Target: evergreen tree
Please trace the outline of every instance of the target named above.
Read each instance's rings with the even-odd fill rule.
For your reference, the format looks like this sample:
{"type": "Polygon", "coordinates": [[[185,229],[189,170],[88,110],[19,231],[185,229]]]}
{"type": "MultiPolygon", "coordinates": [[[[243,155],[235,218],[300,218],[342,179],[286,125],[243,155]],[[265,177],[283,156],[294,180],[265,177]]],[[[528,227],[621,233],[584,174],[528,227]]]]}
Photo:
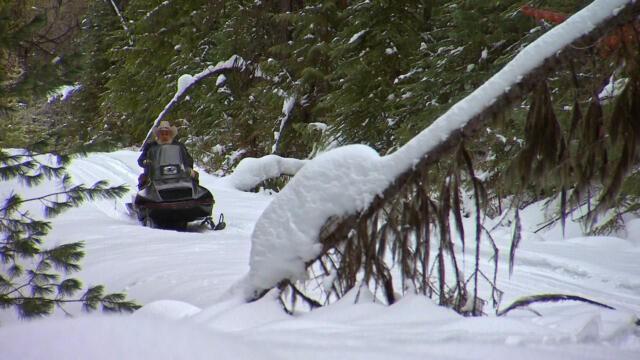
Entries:
{"type": "Polygon", "coordinates": [[[0,151],[0,180],[5,181],[18,181],[27,186],[35,186],[47,179],[60,181],[63,190],[27,199],[16,193],[9,194],[0,207],[0,308],[15,308],[21,317],[31,317],[48,315],[58,308],[65,312],[64,305],[68,303],[80,303],[86,311],[95,310],[99,305],[105,311],[113,312],[132,311],[140,307],[120,293],[105,294],[104,287],[100,285],[90,287],[78,296],[83,287],[80,280],[66,276],[79,270],[79,264],[84,255],[82,242],[74,242],[47,248],[43,246],[44,239],[51,228],[50,221],[40,219],[25,208],[31,204],[41,203],[45,217],[53,217],[88,200],[99,199],[111,199],[124,195],[127,189],[123,186],[109,187],[103,180],[89,187],[82,185],[71,185],[69,176],[65,172],[64,165],[68,163],[70,157],[52,153],[44,155],[31,151],[18,151],[12,152],[0,151]]]}
{"type": "Polygon", "coordinates": [[[119,19],[115,14],[110,1],[93,1],[89,3],[86,16],[83,21],[81,32],[75,42],[77,46],[81,50],[78,81],[80,88],[70,99],[71,107],[74,118],[62,131],[67,138],[76,140],[82,144],[90,144],[103,146],[100,142],[107,142],[104,145],[127,144],[131,141],[126,130],[121,127],[114,126],[114,118],[121,122],[120,115],[106,101],[104,93],[107,91],[106,84],[118,71],[120,49],[126,44],[126,36],[123,32],[119,19]]]}
{"type": "MultiPolygon", "coordinates": [[[[0,207],[0,308],[15,308],[21,317],[31,317],[51,314],[57,307],[63,310],[66,303],[81,303],[86,310],[92,310],[100,306],[106,311],[131,311],[140,307],[120,293],[106,294],[102,285],[90,287],[78,296],[83,286],[79,280],[66,276],[80,269],[79,263],[84,254],[81,241],[48,248],[43,247],[43,240],[51,228],[50,222],[41,219],[26,209],[36,202],[42,204],[45,217],[52,217],[87,200],[119,198],[127,191],[124,186],[110,187],[102,181],[88,187],[81,185],[72,185],[64,167],[71,158],[45,150],[53,148],[70,148],[70,138],[62,139],[54,128],[46,132],[52,140],[50,144],[38,143],[29,150],[9,152],[0,150],[0,181],[18,181],[27,186],[36,186],[44,180],[60,181],[63,190],[31,198],[24,198],[16,193],[9,193],[0,207]]],[[[51,89],[69,80],[66,76],[65,61],[52,59],[55,54],[34,54],[39,48],[34,40],[38,31],[46,22],[46,14],[35,7],[35,1],[14,2],[0,0],[0,78],[0,105],[4,111],[13,111],[30,100],[47,94],[51,89]]],[[[40,124],[35,131],[40,138],[45,124],[40,124]]],[[[18,135],[23,135],[28,123],[19,128],[18,135]]],[[[7,139],[3,137],[1,141],[6,144],[7,139]]],[[[0,121],[3,126],[8,122],[0,121]]]]}
{"type": "Polygon", "coordinates": [[[46,20],[43,13],[31,14],[30,9],[33,1],[16,2],[8,0],[1,0],[0,5],[0,70],[0,97],[3,101],[0,105],[0,111],[4,112],[15,109],[18,103],[25,103],[36,94],[46,93],[50,87],[42,86],[45,80],[51,79],[51,74],[55,74],[55,65],[43,62],[30,55],[35,50],[32,42],[35,32],[43,26],[46,20]]]}
{"type": "Polygon", "coordinates": [[[57,126],[56,119],[49,117],[47,98],[51,91],[65,84],[74,84],[76,77],[77,58],[70,40],[77,32],[76,16],[83,11],[82,0],[47,5],[45,0],[13,1],[1,0],[0,6],[0,142],[12,146],[22,146],[34,141],[45,131],[57,126]]]}

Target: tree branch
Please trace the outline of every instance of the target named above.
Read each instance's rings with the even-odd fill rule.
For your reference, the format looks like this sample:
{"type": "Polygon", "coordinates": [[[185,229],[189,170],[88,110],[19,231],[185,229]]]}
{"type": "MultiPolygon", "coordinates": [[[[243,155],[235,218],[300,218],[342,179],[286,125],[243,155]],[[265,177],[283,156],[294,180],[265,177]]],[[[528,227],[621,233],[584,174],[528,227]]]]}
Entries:
{"type": "Polygon", "coordinates": [[[513,303],[503,310],[497,312],[497,316],[501,316],[505,315],[512,310],[522,307],[524,307],[534,303],[547,302],[572,301],[576,301],[583,302],[613,310],[615,310],[615,308],[605,304],[598,302],[579,296],[574,295],[556,294],[545,294],[541,295],[538,295],[521,298],[517,300],[513,303]]]}
{"type": "MultiPolygon", "coordinates": [[[[190,81],[184,86],[178,80],[178,89],[173,97],[157,117],[149,131],[143,143],[144,146],[151,138],[153,130],[168,113],[186,97],[187,92],[201,81],[211,77],[233,69],[244,69],[246,64],[244,60],[239,56],[233,55],[226,61],[220,62],[215,66],[210,66],[198,74],[189,78],[190,81]]],[[[191,76],[189,75],[181,75],[184,76],[191,76]]]]}
{"type": "Polygon", "coordinates": [[[119,18],[125,32],[128,36],[129,45],[133,46],[134,44],[133,40],[133,36],[131,33],[129,28],[127,27],[126,22],[123,16],[113,0],[104,0],[105,2],[110,3],[115,13],[119,18]]]}

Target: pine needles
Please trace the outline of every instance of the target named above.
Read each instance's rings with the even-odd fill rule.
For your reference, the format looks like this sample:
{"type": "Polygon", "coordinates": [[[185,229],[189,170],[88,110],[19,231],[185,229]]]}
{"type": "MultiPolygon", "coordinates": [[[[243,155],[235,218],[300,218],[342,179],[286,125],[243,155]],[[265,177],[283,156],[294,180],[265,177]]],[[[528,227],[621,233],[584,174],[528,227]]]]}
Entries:
{"type": "Polygon", "coordinates": [[[82,290],[82,283],[74,278],[62,277],[80,270],[80,262],[84,256],[83,242],[68,243],[46,249],[42,246],[45,238],[51,227],[49,222],[38,219],[22,208],[25,203],[40,202],[46,217],[53,217],[68,209],[78,206],[86,201],[97,199],[111,199],[123,196],[128,189],[124,186],[109,187],[106,182],[101,181],[91,186],[73,185],[63,167],[70,157],[54,155],[38,155],[28,151],[17,153],[0,152],[0,176],[3,182],[18,178],[25,186],[34,186],[46,179],[60,180],[64,189],[55,193],[25,199],[14,193],[9,195],[0,206],[0,260],[2,267],[0,274],[0,309],[15,308],[22,318],[50,315],[57,308],[66,313],[64,305],[68,303],[82,303],[84,310],[94,310],[100,305],[104,311],[113,312],[132,311],[140,307],[134,302],[127,300],[125,295],[120,293],[105,294],[103,286],[91,287],[78,297],[73,297],[82,290]]]}

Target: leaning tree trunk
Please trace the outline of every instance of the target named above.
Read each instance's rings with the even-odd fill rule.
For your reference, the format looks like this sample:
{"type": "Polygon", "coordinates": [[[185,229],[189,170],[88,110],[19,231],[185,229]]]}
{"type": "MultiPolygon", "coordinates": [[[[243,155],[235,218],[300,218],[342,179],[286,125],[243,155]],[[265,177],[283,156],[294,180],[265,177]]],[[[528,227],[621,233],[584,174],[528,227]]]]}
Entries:
{"type": "MultiPolygon", "coordinates": [[[[389,235],[404,243],[416,241],[411,251],[400,252],[396,261],[400,262],[403,279],[414,282],[420,292],[427,294],[438,293],[441,304],[449,306],[461,312],[476,314],[479,251],[481,232],[481,203],[483,196],[482,187],[473,170],[472,161],[463,141],[472,138],[482,126],[531,93],[555,71],[567,64],[571,67],[582,61],[587,63],[590,59],[584,51],[618,26],[635,19],[640,11],[640,2],[627,1],[581,35],[561,39],[565,42],[560,50],[545,57],[541,63],[532,67],[515,82],[504,84],[504,91],[497,95],[489,105],[477,105],[473,110],[457,114],[464,120],[456,122],[463,125],[448,132],[435,144],[422,152],[413,166],[402,172],[364,208],[347,216],[330,218],[318,234],[318,242],[323,246],[320,255],[307,262],[307,266],[318,265],[328,276],[330,265],[341,276],[345,278],[342,284],[332,286],[347,289],[353,286],[357,273],[363,272],[365,280],[374,277],[390,304],[395,300],[389,270],[381,260],[389,235]],[[474,283],[473,294],[468,293],[465,279],[459,278],[458,264],[449,233],[449,213],[455,212],[455,225],[460,228],[460,199],[458,187],[463,172],[471,181],[476,204],[476,212],[473,216],[476,222],[476,243],[474,283]],[[455,149],[456,169],[448,171],[442,187],[439,203],[435,203],[425,188],[432,179],[430,169],[451,156],[455,149]],[[429,265],[434,255],[437,261],[440,283],[437,287],[428,280],[429,265]],[[432,252],[429,248],[431,224],[440,229],[439,250],[432,252]],[[452,264],[454,277],[451,281],[444,279],[445,255],[452,264]],[[353,254],[356,264],[336,263],[335,252],[342,260],[353,254]],[[390,220],[380,228],[379,221],[380,216],[388,216],[390,220]],[[361,248],[354,252],[353,242],[357,242],[361,248]]],[[[278,286],[282,288],[290,286],[294,295],[300,296],[301,292],[289,280],[283,278],[278,286]]],[[[267,292],[263,289],[256,289],[251,300],[258,299],[267,292]]],[[[390,156],[413,152],[404,147],[390,156]]],[[[301,295],[313,307],[319,303],[301,295]]],[[[497,253],[494,263],[497,269],[497,253]]],[[[492,294],[495,302],[495,288],[492,294]]],[[[563,27],[567,32],[572,28],[563,27]]]]}

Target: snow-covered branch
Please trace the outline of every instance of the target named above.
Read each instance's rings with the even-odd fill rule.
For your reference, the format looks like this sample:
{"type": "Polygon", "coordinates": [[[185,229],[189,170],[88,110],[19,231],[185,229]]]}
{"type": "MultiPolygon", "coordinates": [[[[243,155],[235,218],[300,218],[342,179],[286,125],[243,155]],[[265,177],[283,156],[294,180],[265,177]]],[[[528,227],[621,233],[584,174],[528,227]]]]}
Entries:
{"type": "Polygon", "coordinates": [[[164,1],[156,6],[156,7],[149,11],[142,17],[141,21],[145,21],[155,14],[158,11],[162,8],[168,6],[171,2],[170,0],[166,0],[164,1]]]}
{"type": "Polygon", "coordinates": [[[458,145],[464,136],[470,135],[492,116],[530,92],[538,83],[537,79],[545,77],[563,61],[570,57],[588,41],[594,41],[612,26],[638,12],[640,3],[632,0],[597,0],[529,45],[499,72],[474,92],[458,103],[395,153],[382,157],[366,146],[352,145],[326,152],[306,164],[281,192],[277,195],[264,212],[254,228],[250,261],[250,272],[241,285],[246,299],[254,300],[282,281],[305,279],[307,266],[329,249],[345,238],[360,216],[380,207],[386,199],[391,199],[402,190],[417,170],[430,166],[458,145]]]}
{"type": "Polygon", "coordinates": [[[173,97],[157,117],[149,131],[143,143],[143,144],[149,141],[153,132],[153,128],[156,127],[172,108],[176,106],[186,95],[191,88],[201,81],[210,77],[218,75],[226,71],[237,69],[244,69],[246,63],[239,55],[233,55],[228,60],[221,62],[214,66],[210,66],[196,75],[185,74],[179,77],[177,87],[177,91],[173,97]]]}
{"type": "Polygon", "coordinates": [[[288,125],[296,100],[296,96],[286,96],[284,102],[283,101],[282,115],[280,119],[280,125],[279,130],[276,136],[274,146],[273,144],[272,153],[277,154],[279,149],[279,145],[280,145],[283,134],[288,125]]]}
{"type": "Polygon", "coordinates": [[[278,177],[284,175],[293,176],[301,169],[308,160],[302,160],[290,158],[285,158],[275,155],[268,155],[261,158],[245,158],[238,164],[233,173],[225,178],[231,186],[239,190],[246,191],[251,190],[266,180],[278,177]]]}
{"type": "Polygon", "coordinates": [[[133,37],[130,30],[127,25],[126,21],[124,17],[115,3],[114,0],[105,0],[105,2],[109,2],[112,7],[113,8],[115,13],[119,18],[124,30],[128,37],[129,45],[133,46],[133,37]]]}

